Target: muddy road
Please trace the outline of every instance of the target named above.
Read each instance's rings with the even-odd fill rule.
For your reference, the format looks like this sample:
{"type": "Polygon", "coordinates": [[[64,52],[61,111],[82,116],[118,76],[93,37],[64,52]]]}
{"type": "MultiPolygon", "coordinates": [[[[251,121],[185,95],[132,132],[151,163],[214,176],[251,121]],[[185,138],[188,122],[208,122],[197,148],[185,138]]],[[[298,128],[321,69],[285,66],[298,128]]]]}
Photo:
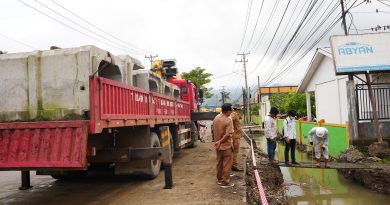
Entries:
{"type": "MultiPolygon", "coordinates": [[[[23,191],[18,190],[20,183],[20,172],[0,172],[0,204],[27,204],[31,205],[38,204],[122,204],[236,204],[246,204],[245,200],[245,185],[244,172],[236,172],[236,176],[232,177],[232,181],[236,185],[232,188],[222,189],[216,183],[215,171],[216,159],[215,151],[213,150],[211,142],[202,143],[198,141],[198,147],[190,149],[184,149],[175,154],[173,166],[173,178],[174,188],[169,190],[163,189],[164,185],[164,174],[162,170],[160,174],[155,180],[146,180],[138,177],[120,176],[113,176],[110,171],[93,173],[86,178],[81,180],[67,181],[60,181],[53,179],[49,176],[36,176],[35,172],[31,172],[31,183],[34,187],[31,189],[23,191]]],[[[240,162],[244,163],[246,157],[244,153],[248,152],[246,141],[242,140],[240,158],[240,162]]]]}

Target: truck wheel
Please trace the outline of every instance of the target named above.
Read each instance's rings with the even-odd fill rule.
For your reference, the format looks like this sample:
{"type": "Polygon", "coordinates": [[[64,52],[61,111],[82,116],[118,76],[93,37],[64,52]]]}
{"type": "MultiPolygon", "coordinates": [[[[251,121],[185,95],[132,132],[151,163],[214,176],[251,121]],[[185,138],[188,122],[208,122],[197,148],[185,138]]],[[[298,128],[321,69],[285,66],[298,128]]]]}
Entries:
{"type": "Polygon", "coordinates": [[[187,147],[192,148],[196,146],[196,143],[199,137],[199,133],[196,125],[194,122],[191,122],[190,126],[191,130],[191,141],[188,145],[187,147]]]}
{"type": "MultiPolygon", "coordinates": [[[[161,160],[150,160],[150,163],[148,163],[147,167],[145,170],[145,177],[149,179],[153,179],[157,177],[160,171],[161,164],[161,160]]],[[[151,147],[161,147],[160,142],[160,141],[157,134],[153,132],[151,132],[151,147]]]]}

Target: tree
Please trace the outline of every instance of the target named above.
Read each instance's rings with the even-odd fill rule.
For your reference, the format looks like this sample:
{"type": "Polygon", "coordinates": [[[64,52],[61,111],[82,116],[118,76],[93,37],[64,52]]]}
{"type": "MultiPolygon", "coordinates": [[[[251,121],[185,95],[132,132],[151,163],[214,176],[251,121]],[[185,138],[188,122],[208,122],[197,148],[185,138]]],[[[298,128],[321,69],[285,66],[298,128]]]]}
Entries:
{"type": "Polygon", "coordinates": [[[228,92],[224,90],[222,90],[221,93],[221,99],[218,101],[222,102],[223,105],[227,100],[231,99],[230,98],[230,92],[228,92]]]}
{"type": "Polygon", "coordinates": [[[272,107],[276,107],[278,108],[280,113],[286,113],[287,111],[284,107],[285,100],[287,99],[288,93],[275,93],[277,94],[272,94],[270,97],[270,103],[272,107]]]}
{"type": "Polygon", "coordinates": [[[250,111],[251,115],[258,115],[259,113],[259,105],[256,103],[252,104],[250,104],[250,111]]]}
{"type": "Polygon", "coordinates": [[[205,68],[197,67],[188,72],[184,72],[182,73],[182,77],[185,79],[190,80],[196,84],[199,93],[199,89],[202,89],[204,93],[204,97],[206,98],[210,98],[213,97],[213,93],[211,93],[212,88],[208,88],[204,86],[211,82],[210,76],[211,78],[212,74],[210,73],[206,73],[205,71],[206,69],[205,68]]]}
{"type": "MultiPolygon", "coordinates": [[[[293,92],[291,93],[282,93],[272,94],[270,98],[271,104],[271,106],[275,106],[279,109],[280,113],[285,113],[289,110],[294,110],[302,116],[306,116],[307,115],[306,102],[306,97],[305,93],[299,93],[293,92]]],[[[314,93],[311,93],[311,102],[312,108],[311,106],[311,111],[314,115],[315,111],[315,98],[314,93]]]]}

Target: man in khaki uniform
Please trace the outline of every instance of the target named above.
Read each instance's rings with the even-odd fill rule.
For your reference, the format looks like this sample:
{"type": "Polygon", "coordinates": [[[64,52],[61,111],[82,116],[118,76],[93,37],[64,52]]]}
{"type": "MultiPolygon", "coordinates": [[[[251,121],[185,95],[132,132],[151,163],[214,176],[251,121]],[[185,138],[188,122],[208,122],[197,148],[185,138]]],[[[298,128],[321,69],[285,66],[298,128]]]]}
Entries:
{"type": "Polygon", "coordinates": [[[217,173],[217,183],[223,188],[232,187],[235,185],[232,183],[230,183],[230,174],[232,166],[233,160],[233,142],[232,138],[233,132],[233,125],[232,121],[229,117],[232,112],[232,106],[229,102],[222,105],[222,113],[219,114],[214,118],[213,123],[215,141],[214,145],[217,153],[217,167],[216,165],[217,173]]]}
{"type": "Polygon", "coordinates": [[[232,170],[235,171],[243,171],[242,169],[238,167],[237,158],[238,153],[240,148],[240,141],[242,133],[241,124],[240,125],[241,115],[241,106],[237,104],[236,103],[233,107],[233,111],[230,117],[232,119],[233,123],[233,127],[234,131],[233,136],[233,145],[234,149],[233,154],[233,163],[232,170]]]}

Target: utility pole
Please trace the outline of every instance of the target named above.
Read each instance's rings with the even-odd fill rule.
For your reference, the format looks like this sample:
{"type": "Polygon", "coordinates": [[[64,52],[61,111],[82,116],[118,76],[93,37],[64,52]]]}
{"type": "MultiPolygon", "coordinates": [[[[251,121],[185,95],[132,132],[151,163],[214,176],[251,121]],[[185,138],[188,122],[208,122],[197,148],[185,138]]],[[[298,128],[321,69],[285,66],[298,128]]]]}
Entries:
{"type": "Polygon", "coordinates": [[[258,119],[260,120],[261,114],[261,93],[260,82],[260,78],[261,77],[257,76],[258,82],[258,110],[259,108],[258,112],[259,114],[258,118],[259,117],[258,119]]]}
{"type": "Polygon", "coordinates": [[[149,56],[145,55],[145,58],[148,58],[151,64],[151,69],[153,69],[153,62],[156,57],[158,57],[158,54],[154,55],[150,54],[149,56]]]}
{"type": "MultiPolygon", "coordinates": [[[[357,114],[356,110],[357,108],[355,100],[356,96],[355,85],[353,77],[353,74],[348,74],[348,80],[346,84],[347,89],[348,111],[348,129],[350,136],[352,140],[356,140],[358,137],[358,123],[357,114]]],[[[348,35],[348,31],[347,29],[345,16],[344,1],[340,0],[341,7],[342,11],[341,15],[345,35],[348,35]]]]}
{"type": "Polygon", "coordinates": [[[246,53],[242,52],[244,53],[237,53],[237,55],[242,56],[242,59],[239,61],[236,60],[236,62],[239,62],[243,63],[244,71],[245,81],[246,97],[247,101],[246,102],[246,111],[247,115],[246,116],[247,122],[248,124],[250,120],[249,115],[250,111],[249,113],[249,93],[247,80],[246,63],[247,61],[248,63],[248,59],[246,59],[246,55],[248,55],[251,53],[246,53]]]}
{"type": "Polygon", "coordinates": [[[340,0],[342,11],[342,18],[344,30],[345,35],[349,35],[348,34],[346,23],[345,15],[344,2],[343,0],[340,0]]]}
{"type": "Polygon", "coordinates": [[[251,111],[251,105],[252,107],[251,100],[251,93],[250,86],[248,91],[249,93],[248,103],[249,109],[248,115],[249,117],[249,121],[247,122],[252,122],[251,111]]]}
{"type": "MultiPolygon", "coordinates": [[[[244,116],[246,116],[247,116],[246,112],[247,110],[246,109],[247,105],[246,100],[246,94],[245,89],[246,88],[242,87],[242,94],[243,100],[244,112],[244,116]]],[[[244,119],[244,123],[247,123],[247,118],[245,117],[244,119]]]]}

